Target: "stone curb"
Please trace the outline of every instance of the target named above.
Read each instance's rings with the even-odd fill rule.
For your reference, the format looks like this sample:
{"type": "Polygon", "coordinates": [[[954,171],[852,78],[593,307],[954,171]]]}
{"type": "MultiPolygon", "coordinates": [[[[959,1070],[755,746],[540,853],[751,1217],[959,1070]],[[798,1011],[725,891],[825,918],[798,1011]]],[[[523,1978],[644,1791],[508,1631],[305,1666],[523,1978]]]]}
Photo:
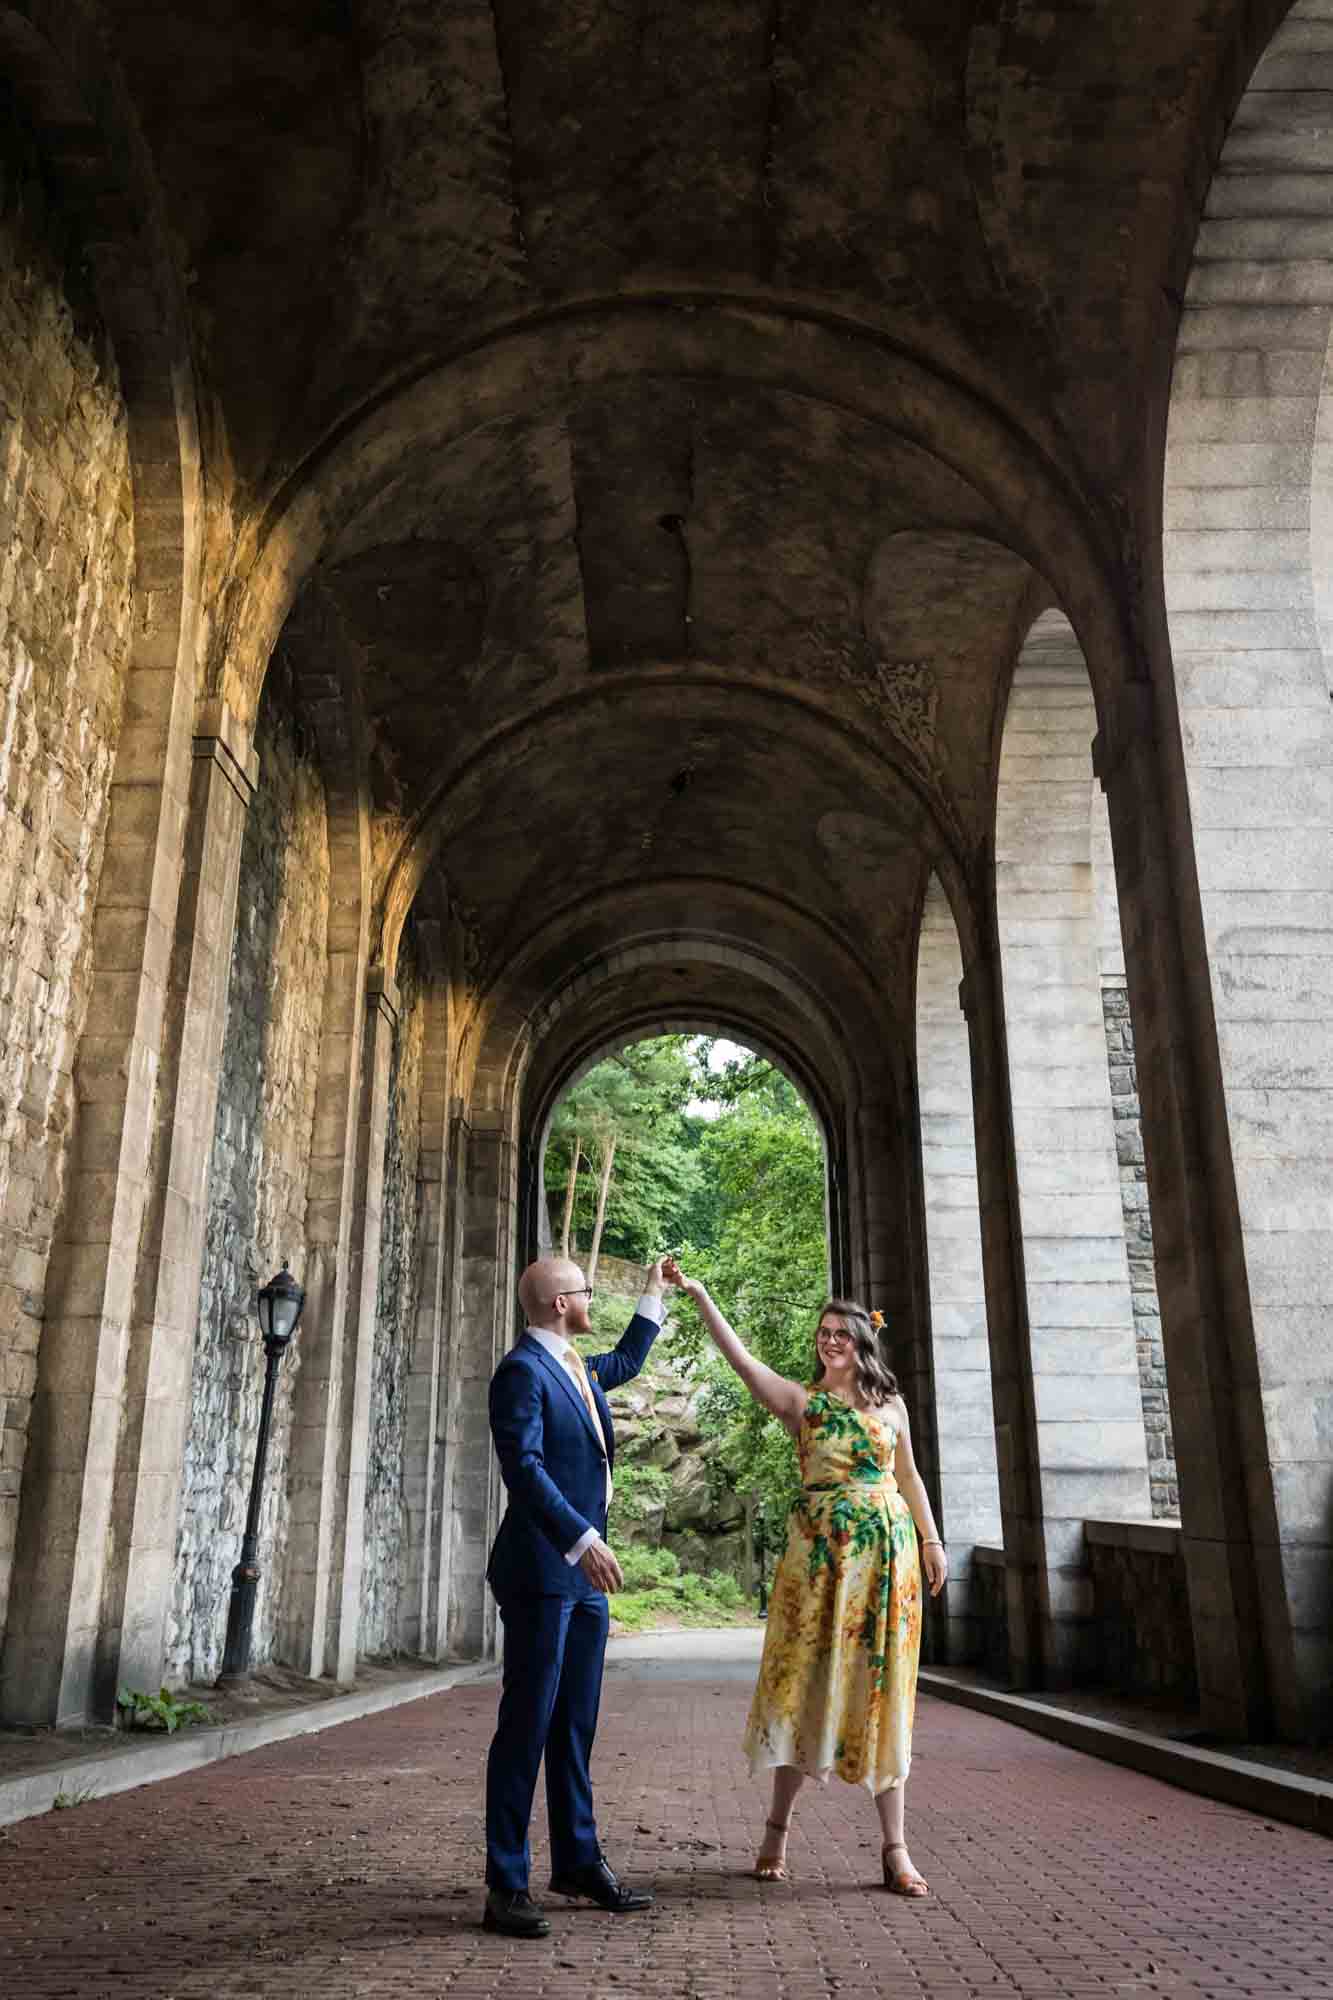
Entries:
{"type": "Polygon", "coordinates": [[[1004,1720],[1070,1747],[1226,1804],[1333,1837],[1333,1784],[1259,1765],[1220,1752],[1178,1744],[1128,1726],[1102,1721],[1025,1697],[957,1681],[940,1669],[922,1669],[918,1680],[922,1692],[1004,1720]]]}
{"type": "Polygon", "coordinates": [[[99,1798],[182,1775],[212,1763],[302,1735],[314,1733],[437,1694],[497,1672],[494,1663],[485,1662],[424,1672],[389,1686],[372,1687],[244,1721],[190,1730],[163,1739],[131,1744],[80,1760],[67,1760],[0,1781],[0,1826],[50,1811],[58,1794],[80,1795],[81,1801],[99,1798]]]}

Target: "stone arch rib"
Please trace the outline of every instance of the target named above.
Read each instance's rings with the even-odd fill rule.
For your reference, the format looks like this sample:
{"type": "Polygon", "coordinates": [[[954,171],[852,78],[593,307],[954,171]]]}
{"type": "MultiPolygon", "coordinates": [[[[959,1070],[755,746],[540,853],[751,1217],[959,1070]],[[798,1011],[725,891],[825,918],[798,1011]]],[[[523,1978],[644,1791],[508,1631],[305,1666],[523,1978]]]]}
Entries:
{"type": "Polygon", "coordinates": [[[926,450],[975,487],[1001,520],[1006,542],[1049,579],[1079,629],[1100,696],[1120,683],[1129,658],[1128,639],[1115,590],[1110,535],[1100,537],[1085,499],[1047,453],[963,383],[860,324],[783,298],[683,294],[587,301],[491,329],[474,344],[387,391],[332,433],[277,496],[245,561],[247,589],[212,673],[241,713],[249,713],[286,612],[320,552],[389,476],[405,437],[448,440],[558,402],[571,390],[659,373],[772,387],[847,411],[926,450]]]}

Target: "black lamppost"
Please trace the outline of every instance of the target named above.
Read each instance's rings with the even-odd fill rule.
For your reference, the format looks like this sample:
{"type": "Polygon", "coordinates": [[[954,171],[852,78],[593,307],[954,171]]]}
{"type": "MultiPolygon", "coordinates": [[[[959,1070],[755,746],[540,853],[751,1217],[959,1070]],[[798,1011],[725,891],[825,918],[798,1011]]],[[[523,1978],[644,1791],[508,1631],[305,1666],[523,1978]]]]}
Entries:
{"type": "Polygon", "coordinates": [[[758,1574],[757,1595],[757,1616],[766,1619],[768,1607],[768,1596],[765,1572],[765,1564],[767,1552],[766,1511],[762,1503],[755,1513],[754,1543],[758,1574]]]}
{"type": "Polygon", "coordinates": [[[253,1621],[259,1575],[256,1559],[259,1522],[278,1363],[291,1340],[303,1307],[305,1295],[284,1264],[279,1274],[257,1292],[258,1315],[265,1348],[266,1370],[245,1531],[239,1561],[233,1572],[224,1654],[218,1685],[243,1679],[249,1671],[253,1621]]]}

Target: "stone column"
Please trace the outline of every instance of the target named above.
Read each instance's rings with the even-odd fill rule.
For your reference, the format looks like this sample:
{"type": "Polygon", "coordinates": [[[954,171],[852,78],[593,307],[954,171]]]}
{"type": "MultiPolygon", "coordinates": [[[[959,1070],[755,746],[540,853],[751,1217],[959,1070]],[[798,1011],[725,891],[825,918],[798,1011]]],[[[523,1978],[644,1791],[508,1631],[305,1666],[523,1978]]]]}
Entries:
{"type": "Polygon", "coordinates": [[[215,1120],[244,825],[257,780],[257,761],[248,736],[221,701],[213,701],[197,719],[185,858],[158,1077],[157,1111],[130,1333],[99,1655],[99,1713],[111,1714],[118,1684],[154,1690],[160,1685],[173,1569],[208,1199],[208,1173],[215,1120]]]}
{"type": "Polygon", "coordinates": [[[434,1617],[440,1512],[437,1440],[442,1396],[447,1401],[448,1317],[454,1187],[451,1182],[451,1062],[448,977],[439,943],[439,923],[422,919],[419,929],[427,963],[419,1177],[421,1263],[420,1288],[405,1387],[404,1494],[409,1536],[404,1566],[400,1643],[407,1652],[438,1658],[446,1640],[434,1617]]]}
{"type": "Polygon", "coordinates": [[[193,689],[177,658],[180,573],[140,553],[142,612],[109,806],[105,854],[94,923],[92,992],[75,1068],[76,1117],[65,1204],[50,1261],[0,1688],[0,1712],[15,1722],[48,1725],[86,1721],[91,1713],[140,1231],[146,1197],[159,1053],[167,998],[190,786],[193,689]]]}
{"type": "Polygon", "coordinates": [[[947,1543],[950,1577],[943,1596],[946,1658],[959,1662],[976,1660],[982,1651],[972,1601],[972,1556],[977,1545],[998,1545],[1002,1534],[990,1369],[967,1022],[960,1009],[961,953],[952,914],[938,881],[932,878],[923,912],[917,971],[917,1052],[922,1172],[942,1532],[947,1543]]]}
{"type": "Polygon", "coordinates": [[[333,1484],[327,1629],[323,1670],[342,1682],[353,1678],[356,1666],[365,1534],[365,1497],[371,1381],[375,1333],[390,1068],[399,1012],[397,990],[387,976],[376,973],[367,986],[360,1097],[353,1166],[352,1197],[340,1394],[330,1413],[337,1439],[337,1467],[333,1484]]]}
{"type": "Polygon", "coordinates": [[[1093,756],[1110,812],[1153,1224],[1155,1262],[1179,1484],[1182,1534],[1204,1726],[1243,1740],[1268,1728],[1265,1628],[1254,1526],[1274,1521],[1272,1484],[1216,1048],[1207,993],[1208,966],[1196,918],[1185,931],[1181,913],[1190,906],[1173,879],[1177,866],[1190,867],[1190,829],[1181,784],[1166,790],[1149,687],[1128,688],[1096,740],[1093,756]]]}
{"type": "Polygon", "coordinates": [[[450,1106],[444,1184],[449,1192],[441,1207],[445,1234],[439,1250],[442,1273],[441,1335],[435,1433],[432,1440],[435,1462],[433,1517],[430,1526],[430,1566],[426,1581],[423,1648],[433,1659],[456,1655],[462,1642],[453,1610],[454,1562],[466,1533],[456,1508],[467,1489],[456,1489],[456,1476],[463,1468],[464,1427],[458,1386],[463,1376],[466,1330],[462,1310],[463,1238],[468,1168],[470,1129],[457,1100],[450,1106]]]}
{"type": "Polygon", "coordinates": [[[477,1657],[493,1650],[496,1613],[483,1579],[490,1546],[500,1515],[502,1489],[491,1448],[488,1413],[490,1375],[515,1336],[514,1228],[516,1197],[516,1149],[512,1138],[498,1125],[472,1128],[468,1143],[460,1281],[460,1335],[451,1383],[447,1449],[454,1458],[450,1485],[453,1531],[449,1592],[448,1649],[454,1656],[477,1657]]]}
{"type": "Polygon", "coordinates": [[[1016,1688],[1043,1686],[1048,1662],[1061,1662],[1069,1650],[1059,1627],[1062,1606],[1049,1589],[1041,1496],[1041,1470],[1018,1208],[998,958],[994,955],[975,960],[966,972],[958,994],[968,1024],[979,1209],[996,1460],[1005,1561],[1005,1589],[1010,1677],[1016,1688]]]}
{"type": "Polygon", "coordinates": [[[358,786],[352,785],[330,795],[328,809],[331,885],[328,960],[307,1205],[306,1305],[298,1336],[302,1361],[295,1385],[291,1435],[288,1549],[280,1623],[282,1657],[311,1677],[325,1672],[334,1513],[349,1283],[354,1177],[352,1169],[360,1096],[366,1008],[368,869],[367,814],[358,786]]]}
{"type": "Polygon", "coordinates": [[[848,1121],[849,1135],[846,1198],[852,1243],[850,1278],[854,1295],[863,1295],[866,1304],[883,1312],[898,1371],[909,1376],[929,1360],[916,1346],[920,1338],[914,1282],[913,1232],[915,1225],[909,1162],[901,1138],[911,1116],[891,1097],[861,1099],[848,1121]]]}

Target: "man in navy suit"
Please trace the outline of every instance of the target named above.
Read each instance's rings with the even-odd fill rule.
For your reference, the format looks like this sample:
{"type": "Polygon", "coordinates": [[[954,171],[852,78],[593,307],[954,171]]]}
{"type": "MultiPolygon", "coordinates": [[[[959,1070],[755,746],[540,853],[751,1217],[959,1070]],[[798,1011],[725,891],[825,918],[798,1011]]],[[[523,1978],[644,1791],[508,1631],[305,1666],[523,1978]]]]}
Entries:
{"type": "Polygon", "coordinates": [[[613,1351],[582,1361],[574,1342],[590,1330],[590,1288],[577,1264],[545,1257],[527,1268],[518,1285],[527,1330],[496,1370],[490,1385],[490,1426],[509,1501],[486,1571],[504,1627],[503,1680],[498,1722],[486,1767],[487,1894],[483,1926],[517,1937],[542,1937],[550,1925],[530,1895],[528,1830],[539,1765],[545,1752],[553,1892],[589,1898],[616,1914],[646,1908],[654,1898],[620,1883],[600,1853],[588,1765],[597,1722],[609,1614],[607,1593],[622,1587],[621,1569],[605,1540],[615,1441],[607,1393],[636,1377],[645,1362],[663,1318],[661,1263],[653,1265],[631,1324],[613,1351]]]}

